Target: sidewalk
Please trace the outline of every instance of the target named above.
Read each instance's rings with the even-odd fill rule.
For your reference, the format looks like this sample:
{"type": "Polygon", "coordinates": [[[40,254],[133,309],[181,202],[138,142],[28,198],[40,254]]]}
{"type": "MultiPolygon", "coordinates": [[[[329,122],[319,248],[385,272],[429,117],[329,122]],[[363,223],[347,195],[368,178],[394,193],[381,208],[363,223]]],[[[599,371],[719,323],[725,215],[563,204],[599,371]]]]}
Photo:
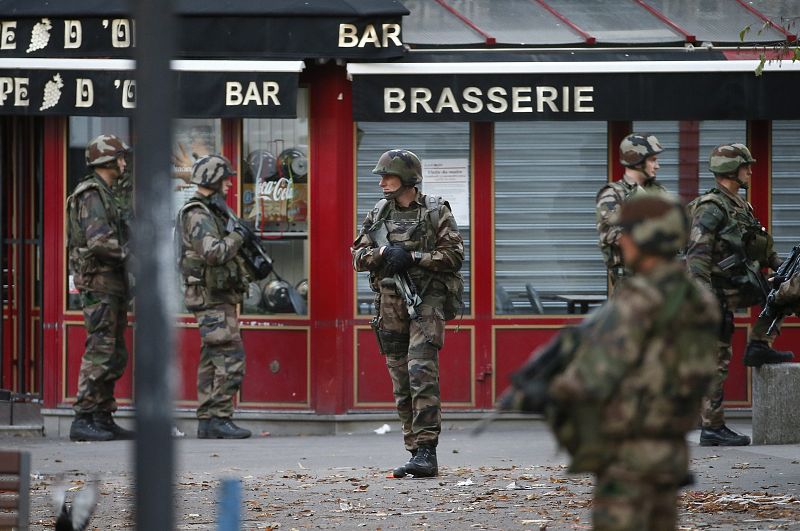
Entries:
{"type": "MultiPolygon", "coordinates": [[[[443,432],[439,448],[440,477],[433,479],[387,479],[390,470],[407,459],[397,428],[382,436],[369,431],[337,436],[283,437],[260,436],[241,441],[198,440],[191,437],[176,440],[175,520],[177,529],[215,529],[218,479],[235,476],[243,480],[243,529],[252,529],[490,529],[590,529],[590,477],[565,475],[566,455],[558,452],[544,422],[532,422],[529,427],[499,427],[475,438],[465,428],[443,432]]],[[[800,446],[755,446],[740,448],[704,448],[697,446],[698,432],[690,434],[696,484],[683,491],[680,504],[682,529],[800,529],[800,446]]],[[[60,473],[77,489],[90,475],[99,475],[102,484],[99,502],[92,529],[134,529],[132,442],[74,443],[61,439],[0,438],[0,446],[24,449],[32,452],[32,529],[52,529],[54,515],[50,500],[52,485],[60,473]]],[[[749,434],[750,423],[732,423],[733,428],[749,434]]]]}

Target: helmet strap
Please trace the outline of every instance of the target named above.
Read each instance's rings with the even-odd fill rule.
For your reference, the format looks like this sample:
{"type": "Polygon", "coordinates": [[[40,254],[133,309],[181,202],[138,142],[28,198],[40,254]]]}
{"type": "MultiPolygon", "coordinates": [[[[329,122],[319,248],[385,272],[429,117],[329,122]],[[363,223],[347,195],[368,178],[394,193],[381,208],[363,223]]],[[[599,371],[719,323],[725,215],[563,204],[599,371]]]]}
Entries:
{"type": "Polygon", "coordinates": [[[385,199],[389,200],[393,200],[395,199],[404,193],[410,188],[414,188],[414,186],[404,185],[406,184],[402,184],[398,189],[391,192],[384,192],[383,195],[385,199]]]}

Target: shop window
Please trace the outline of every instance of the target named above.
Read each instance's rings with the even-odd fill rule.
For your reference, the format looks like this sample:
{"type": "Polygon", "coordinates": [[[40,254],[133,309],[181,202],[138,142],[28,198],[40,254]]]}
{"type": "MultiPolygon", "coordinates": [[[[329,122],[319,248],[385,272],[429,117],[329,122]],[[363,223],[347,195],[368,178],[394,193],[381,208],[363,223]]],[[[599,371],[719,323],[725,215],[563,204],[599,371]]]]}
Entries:
{"type": "MultiPolygon", "coordinates": [[[[130,145],[131,133],[131,122],[128,118],[120,117],[76,117],[69,117],[68,126],[68,142],[66,172],[66,194],[64,198],[64,204],[66,204],[66,195],[71,194],[79,183],[86,177],[92,173],[87,167],[85,157],[85,150],[88,143],[96,137],[102,134],[114,134],[130,145]]],[[[68,270],[68,262],[65,249],[65,269],[67,292],[67,310],[81,310],[79,293],[68,270]]]]}
{"type": "Polygon", "coordinates": [[[800,244],[800,121],[774,121],[772,133],[772,179],[771,202],[771,233],[775,239],[776,249],[782,258],[786,258],[793,246],[800,244]]]}
{"type": "MultiPolygon", "coordinates": [[[[371,172],[382,152],[394,148],[409,149],[419,156],[423,164],[423,175],[422,192],[439,195],[450,202],[465,245],[465,259],[461,271],[465,281],[464,314],[470,314],[470,186],[471,180],[469,123],[385,123],[363,122],[357,126],[357,209],[355,225],[357,232],[367,214],[382,197],[379,185],[379,177],[371,172]]],[[[369,286],[367,273],[358,273],[357,278],[358,315],[368,315],[374,313],[374,295],[369,286]]]]}
{"type": "Polygon", "coordinates": [[[600,253],[595,225],[595,194],[607,180],[607,122],[520,122],[495,124],[495,301],[497,314],[567,313],[581,307],[579,300],[596,302],[605,297],[607,280],[605,266],[600,253]]]}
{"type": "Polygon", "coordinates": [[[274,273],[265,279],[251,285],[243,306],[243,312],[250,314],[307,314],[307,303],[309,295],[309,240],[308,236],[309,190],[309,162],[308,91],[301,88],[299,92],[297,119],[244,119],[242,128],[241,193],[240,213],[262,237],[266,251],[274,261],[274,273]]]}

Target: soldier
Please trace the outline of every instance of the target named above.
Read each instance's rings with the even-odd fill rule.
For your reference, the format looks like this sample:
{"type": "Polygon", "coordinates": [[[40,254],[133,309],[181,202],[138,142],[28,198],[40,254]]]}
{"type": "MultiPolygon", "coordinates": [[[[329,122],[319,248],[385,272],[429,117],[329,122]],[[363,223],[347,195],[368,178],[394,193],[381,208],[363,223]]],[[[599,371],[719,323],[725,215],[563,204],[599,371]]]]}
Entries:
{"type": "Polygon", "coordinates": [[[632,133],[625,137],[620,144],[620,160],[625,169],[621,180],[606,184],[598,192],[596,198],[596,208],[597,228],[599,235],[599,245],[609,272],[612,289],[620,279],[630,274],[624,264],[618,242],[620,231],[610,221],[612,216],[620,206],[635,193],[642,191],[653,192],[666,192],[665,188],[656,180],[656,173],[659,168],[658,155],[664,151],[655,135],[632,133]]]}
{"type": "Polygon", "coordinates": [[[134,433],[117,425],[111,415],[118,408],[114,396],[115,383],[124,373],[129,355],[126,347],[124,334],[127,327],[127,311],[131,296],[128,282],[127,265],[133,258],[128,246],[128,228],[126,214],[120,207],[120,199],[113,190],[127,166],[126,156],[130,151],[129,146],[115,135],[100,135],[87,145],[85,156],[87,165],[92,172],[81,181],[67,200],[69,243],[69,263],[75,286],[79,290],[87,335],[86,346],[79,373],[77,397],[74,407],[76,416],[70,428],[70,439],[74,441],[105,441],[115,439],[133,439],[134,433]]]}
{"type": "Polygon", "coordinates": [[[688,447],[684,435],[694,428],[702,397],[715,373],[715,345],[720,316],[713,294],[691,279],[675,255],[686,244],[688,223],[682,207],[664,195],[635,196],[621,206],[615,219],[621,256],[634,275],[619,285],[614,296],[577,329],[565,369],[552,378],[549,388],[548,418],[559,442],[571,452],[570,472],[594,472],[597,476],[593,497],[593,529],[602,530],[676,529],[677,512],[677,490],[688,481],[688,447]]]}
{"type": "MultiPolygon", "coordinates": [[[[732,354],[731,339],[733,332],[733,309],[753,306],[763,302],[768,285],[760,270],[764,267],[778,268],[781,262],[773,248],[772,239],[755,217],[751,205],[738,194],[739,190],[749,188],[752,174],[751,165],[756,162],[745,144],[722,144],[712,151],[709,165],[718,185],[690,203],[688,207],[693,222],[686,254],[689,273],[715,293],[721,307],[723,319],[719,334],[718,375],[703,403],[700,445],[744,446],[750,444],[750,438],[728,428],[725,424],[723,403],[723,388],[732,354]]],[[[745,361],[751,365],[791,360],[791,354],[762,349],[745,361]]]]}
{"type": "Polygon", "coordinates": [[[411,474],[417,477],[432,477],[438,474],[436,452],[441,426],[438,353],[444,342],[445,317],[450,318],[446,309],[448,293],[460,279],[459,273],[464,257],[463,242],[448,203],[440,198],[424,195],[415,187],[422,182],[421,162],[413,152],[403,149],[395,149],[383,153],[372,172],[381,177],[380,184],[384,197],[366,217],[359,235],[351,248],[354,270],[369,271],[371,288],[376,292],[377,313],[373,322],[393,385],[393,392],[403,431],[405,447],[413,456],[408,462],[394,471],[396,478],[411,474]],[[412,319],[404,299],[398,292],[398,285],[393,279],[395,274],[408,274],[422,302],[410,309],[418,315],[412,319]],[[378,245],[375,230],[382,224],[388,232],[386,244],[378,245]]]}
{"type": "Polygon", "coordinates": [[[238,325],[237,308],[248,288],[249,274],[238,253],[244,240],[237,227],[229,227],[226,217],[214,203],[224,200],[236,174],[228,160],[218,155],[208,155],[194,162],[190,181],[198,186],[197,193],[187,201],[178,213],[176,235],[180,240],[180,254],[179,263],[184,285],[184,303],[187,309],[194,312],[199,328],[202,345],[198,373],[197,389],[199,405],[197,409],[198,425],[197,438],[210,438],[238,439],[251,437],[251,432],[235,425],[231,419],[233,412],[233,397],[240,388],[245,368],[245,354],[238,325]]]}

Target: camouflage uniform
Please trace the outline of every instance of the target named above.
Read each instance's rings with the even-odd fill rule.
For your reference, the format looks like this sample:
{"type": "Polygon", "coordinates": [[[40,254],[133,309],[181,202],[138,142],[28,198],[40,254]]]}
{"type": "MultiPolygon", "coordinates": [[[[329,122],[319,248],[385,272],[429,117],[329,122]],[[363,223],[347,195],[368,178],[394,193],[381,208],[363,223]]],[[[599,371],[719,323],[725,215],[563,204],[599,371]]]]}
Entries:
{"type": "Polygon", "coordinates": [[[371,271],[371,286],[376,293],[380,329],[394,334],[397,339],[391,351],[386,353],[386,362],[393,385],[393,391],[399,416],[402,423],[405,446],[411,452],[421,445],[436,446],[441,428],[438,351],[443,347],[445,326],[443,310],[448,289],[438,273],[459,271],[464,257],[463,242],[449,207],[443,202],[440,207],[438,227],[431,226],[431,216],[426,214],[426,197],[418,191],[416,197],[408,208],[403,208],[391,199],[380,217],[386,219],[390,242],[405,242],[406,248],[413,248],[422,255],[408,271],[422,299],[419,320],[410,320],[403,298],[398,295],[393,284],[382,280],[387,278],[382,269],[383,259],[369,233],[377,219],[374,209],[365,217],[361,231],[352,248],[353,264],[356,271],[371,271]]]}
{"type": "MultiPolygon", "coordinates": [[[[623,203],[636,194],[641,192],[656,193],[666,193],[667,189],[654,179],[648,178],[644,184],[640,185],[632,180],[625,174],[622,179],[604,185],[598,192],[596,196],[596,226],[599,236],[599,246],[610,275],[612,287],[623,277],[630,275],[623,262],[622,255],[617,242],[620,231],[611,221],[615,213],[623,203]]],[[[620,158],[623,165],[627,168],[636,168],[642,164],[647,157],[657,155],[663,151],[656,137],[652,135],[634,133],[625,137],[620,146],[620,158]]]]}
{"type": "Polygon", "coordinates": [[[226,221],[212,205],[212,199],[198,193],[187,201],[178,216],[181,244],[180,266],[184,284],[184,303],[187,309],[193,311],[198,322],[202,345],[198,373],[197,389],[199,405],[197,411],[198,419],[229,418],[233,415],[233,398],[239,389],[245,372],[245,355],[239,329],[236,307],[242,300],[243,294],[247,289],[247,274],[238,253],[244,239],[236,232],[226,233],[226,221]]]}
{"type": "Polygon", "coordinates": [[[720,334],[718,345],[718,375],[702,409],[702,426],[708,428],[724,427],[723,390],[732,354],[730,336],[733,330],[733,310],[742,307],[748,307],[762,302],[763,295],[758,284],[766,281],[759,270],[764,267],[778,268],[780,260],[772,247],[772,242],[755,216],[751,205],[738,195],[722,187],[713,189],[691,202],[688,208],[692,217],[692,227],[686,254],[689,273],[714,292],[722,306],[724,321],[728,323],[727,330],[720,334]],[[738,256],[742,262],[725,270],[718,263],[732,256],[738,256]]]}
{"type": "Polygon", "coordinates": [[[127,325],[127,312],[129,297],[125,264],[129,256],[127,227],[114,192],[98,174],[92,173],[83,180],[68,199],[67,205],[69,224],[69,262],[75,285],[79,289],[87,333],[86,346],[79,373],[77,398],[74,408],[77,414],[116,411],[117,405],[114,396],[115,383],[123,374],[128,358],[124,335],[127,325]]]}
{"type": "MultiPolygon", "coordinates": [[[[665,256],[664,262],[645,272],[638,272],[619,286],[613,297],[579,327],[577,344],[565,369],[550,382],[549,393],[552,401],[548,411],[548,418],[560,443],[572,453],[570,472],[593,472],[597,474],[593,505],[593,527],[598,530],[676,529],[677,489],[687,478],[689,457],[685,435],[695,427],[700,401],[715,373],[715,332],[719,324],[719,311],[713,294],[689,278],[681,264],[665,256]]],[[[644,239],[661,238],[661,232],[644,232],[644,239]]]]}

